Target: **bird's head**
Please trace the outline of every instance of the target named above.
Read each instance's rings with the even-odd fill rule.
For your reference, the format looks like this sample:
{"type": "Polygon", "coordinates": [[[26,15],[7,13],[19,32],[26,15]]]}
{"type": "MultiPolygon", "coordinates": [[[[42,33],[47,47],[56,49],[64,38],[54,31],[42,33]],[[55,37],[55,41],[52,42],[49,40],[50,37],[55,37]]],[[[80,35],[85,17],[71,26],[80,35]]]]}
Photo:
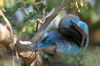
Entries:
{"type": "Polygon", "coordinates": [[[70,15],[65,16],[60,20],[59,25],[59,31],[64,35],[68,37],[70,37],[74,39],[77,43],[78,45],[82,46],[87,42],[85,41],[87,36],[85,35],[88,35],[88,28],[87,24],[79,19],[80,18],[74,15],[68,14],[70,15]]]}
{"type": "Polygon", "coordinates": [[[69,14],[70,15],[65,16],[60,20],[59,25],[59,29],[61,27],[65,27],[70,29],[70,27],[75,26],[75,25],[79,27],[86,33],[88,33],[88,27],[86,23],[80,20],[78,16],[69,14]]]}

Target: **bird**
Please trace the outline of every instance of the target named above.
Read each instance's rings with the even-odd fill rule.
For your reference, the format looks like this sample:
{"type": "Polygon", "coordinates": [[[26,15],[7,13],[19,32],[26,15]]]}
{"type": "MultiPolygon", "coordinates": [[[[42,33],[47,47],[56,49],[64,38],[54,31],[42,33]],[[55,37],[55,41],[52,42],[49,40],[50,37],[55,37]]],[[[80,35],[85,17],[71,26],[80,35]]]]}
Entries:
{"type": "Polygon", "coordinates": [[[53,57],[58,56],[58,58],[61,54],[68,55],[76,56],[81,54],[83,50],[84,50],[88,47],[89,39],[89,34],[88,25],[84,22],[81,20],[80,19],[78,16],[70,14],[65,15],[64,18],[63,16],[59,22],[58,27],[58,28],[48,33],[48,34],[42,41],[42,42],[35,47],[35,51],[40,51],[40,49],[43,53],[45,56],[45,54],[50,56],[53,57]]]}

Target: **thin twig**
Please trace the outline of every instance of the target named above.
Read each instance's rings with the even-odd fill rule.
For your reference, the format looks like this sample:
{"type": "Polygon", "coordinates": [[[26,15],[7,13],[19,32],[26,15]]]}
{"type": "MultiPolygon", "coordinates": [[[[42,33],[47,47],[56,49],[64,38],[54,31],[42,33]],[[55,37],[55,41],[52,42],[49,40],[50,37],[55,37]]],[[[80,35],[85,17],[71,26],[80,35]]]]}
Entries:
{"type": "MultiPolygon", "coordinates": [[[[41,1],[40,5],[41,15],[42,13],[42,18],[46,17],[45,16],[45,12],[46,2],[45,0],[43,1],[41,1]]],[[[40,22],[41,23],[42,23],[44,22],[39,19],[37,19],[36,26],[36,33],[38,30],[40,22]]]]}
{"type": "Polygon", "coordinates": [[[37,21],[36,24],[36,32],[38,32],[39,21],[37,21]]]}

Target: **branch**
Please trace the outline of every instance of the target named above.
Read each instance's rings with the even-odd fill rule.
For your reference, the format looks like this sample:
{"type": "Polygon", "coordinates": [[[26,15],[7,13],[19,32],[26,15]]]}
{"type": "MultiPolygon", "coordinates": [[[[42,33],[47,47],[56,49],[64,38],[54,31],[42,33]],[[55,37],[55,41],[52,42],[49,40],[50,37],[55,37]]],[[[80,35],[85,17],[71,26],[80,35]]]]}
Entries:
{"type": "MultiPolygon", "coordinates": [[[[6,25],[4,26],[5,25],[0,25],[0,27],[3,27],[0,29],[2,33],[1,36],[6,37],[5,38],[4,41],[5,43],[6,41],[5,40],[10,41],[10,43],[8,44],[13,44],[14,42],[13,38],[14,40],[14,38],[11,25],[9,21],[5,16],[2,10],[0,10],[0,16],[2,16],[2,18],[3,18],[6,25]],[[4,30],[6,31],[2,31],[2,29],[4,30]],[[4,34],[4,32],[5,32],[5,33],[4,34]],[[3,36],[3,35],[4,35],[5,36],[3,36]],[[8,39],[7,40],[7,38],[8,38],[8,39]]],[[[7,46],[8,46],[8,45],[7,44],[7,46]]],[[[14,45],[12,45],[12,46],[13,46],[14,45]]]]}
{"type": "Polygon", "coordinates": [[[37,40],[39,40],[45,30],[50,23],[59,13],[61,11],[65,8],[67,4],[63,3],[61,5],[51,13],[44,18],[43,19],[43,23],[44,23],[40,28],[38,31],[31,40],[31,42],[35,44],[37,40]]]}
{"type": "Polygon", "coordinates": [[[7,26],[7,27],[12,34],[12,29],[11,25],[9,21],[5,16],[1,10],[0,11],[0,17],[1,15],[4,20],[7,26]]]}
{"type": "Polygon", "coordinates": [[[0,24],[0,34],[1,32],[0,37],[0,42],[3,42],[7,44],[6,46],[10,46],[8,45],[13,42],[13,38],[12,35],[13,37],[12,29],[11,25],[7,18],[5,16],[3,12],[2,11],[1,9],[0,12],[0,16],[2,16],[2,18],[3,18],[5,23],[7,24],[5,25],[0,24]]]}

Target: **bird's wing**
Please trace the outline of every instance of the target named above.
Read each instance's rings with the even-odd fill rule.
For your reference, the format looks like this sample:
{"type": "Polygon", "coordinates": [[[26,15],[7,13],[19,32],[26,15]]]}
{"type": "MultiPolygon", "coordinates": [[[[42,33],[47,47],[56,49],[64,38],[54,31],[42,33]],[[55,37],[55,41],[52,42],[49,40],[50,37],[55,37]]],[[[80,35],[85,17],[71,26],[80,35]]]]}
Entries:
{"type": "Polygon", "coordinates": [[[76,41],[79,46],[83,46],[84,45],[85,33],[83,30],[74,23],[72,21],[72,26],[70,28],[62,27],[61,27],[57,30],[60,30],[61,34],[67,37],[70,37],[76,41]]]}
{"type": "Polygon", "coordinates": [[[84,44],[84,42],[86,34],[80,27],[75,24],[76,23],[71,22],[76,31],[81,35],[81,41],[80,45],[83,46],[84,44]]]}
{"type": "Polygon", "coordinates": [[[75,40],[78,44],[79,46],[80,42],[81,36],[77,33],[74,31],[70,29],[65,27],[61,27],[60,30],[60,31],[63,36],[71,38],[75,40]]]}

